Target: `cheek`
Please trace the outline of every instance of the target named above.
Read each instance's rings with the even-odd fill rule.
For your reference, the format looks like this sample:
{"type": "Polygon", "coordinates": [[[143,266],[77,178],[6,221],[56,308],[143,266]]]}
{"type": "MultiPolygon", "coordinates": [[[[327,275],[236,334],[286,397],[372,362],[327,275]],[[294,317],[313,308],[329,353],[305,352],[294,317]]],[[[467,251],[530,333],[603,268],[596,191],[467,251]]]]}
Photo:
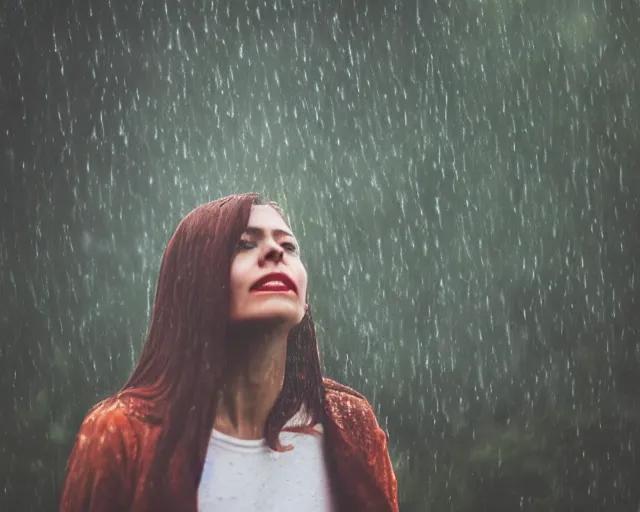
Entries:
{"type": "Polygon", "coordinates": [[[306,272],[303,266],[299,273],[298,280],[297,284],[300,291],[299,295],[302,300],[306,300],[308,279],[306,272]]]}
{"type": "Polygon", "coordinates": [[[243,266],[241,261],[235,261],[231,268],[230,277],[230,286],[231,300],[233,301],[241,299],[241,296],[246,286],[246,279],[247,271],[243,266]]]}

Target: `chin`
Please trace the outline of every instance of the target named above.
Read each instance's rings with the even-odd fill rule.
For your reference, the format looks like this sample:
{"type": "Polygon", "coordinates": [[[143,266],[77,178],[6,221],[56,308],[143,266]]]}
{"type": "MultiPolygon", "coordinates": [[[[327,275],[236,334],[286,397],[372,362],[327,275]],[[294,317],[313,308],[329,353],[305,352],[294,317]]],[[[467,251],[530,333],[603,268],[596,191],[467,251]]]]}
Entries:
{"type": "Polygon", "coordinates": [[[237,315],[232,318],[232,322],[241,324],[264,325],[265,327],[279,325],[283,327],[287,327],[292,328],[300,323],[304,317],[304,311],[298,311],[291,308],[264,308],[259,312],[255,313],[251,312],[246,312],[245,314],[237,315]]]}

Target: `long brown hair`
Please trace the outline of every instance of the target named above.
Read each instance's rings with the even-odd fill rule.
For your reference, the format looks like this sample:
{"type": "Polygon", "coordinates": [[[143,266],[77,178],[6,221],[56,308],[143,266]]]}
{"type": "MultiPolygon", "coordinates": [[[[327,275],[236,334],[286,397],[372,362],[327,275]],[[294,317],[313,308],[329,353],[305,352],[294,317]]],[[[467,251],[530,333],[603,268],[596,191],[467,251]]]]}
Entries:
{"type": "MultiPolygon", "coordinates": [[[[152,468],[147,486],[162,504],[162,493],[167,487],[164,479],[170,463],[178,445],[187,446],[189,474],[180,477],[198,489],[209,439],[214,422],[217,391],[222,385],[222,369],[225,362],[225,337],[227,333],[229,310],[230,266],[240,238],[247,225],[252,205],[264,204],[255,193],[225,197],[198,207],[182,220],[168,243],[161,263],[150,327],[139,361],[130,378],[118,395],[122,399],[133,397],[141,400],[164,425],[152,459],[152,468]]],[[[323,383],[315,331],[311,316],[308,311],[301,323],[294,328],[289,336],[283,389],[268,417],[264,432],[268,445],[275,450],[282,450],[278,435],[287,421],[304,405],[313,424],[323,420],[323,383]]]]}

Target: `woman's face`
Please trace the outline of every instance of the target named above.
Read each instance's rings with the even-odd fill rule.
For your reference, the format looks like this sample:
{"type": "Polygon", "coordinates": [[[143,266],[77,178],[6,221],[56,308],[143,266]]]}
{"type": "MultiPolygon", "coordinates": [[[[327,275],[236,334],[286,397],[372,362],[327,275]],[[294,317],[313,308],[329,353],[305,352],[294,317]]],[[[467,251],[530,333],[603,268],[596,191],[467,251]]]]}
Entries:
{"type": "Polygon", "coordinates": [[[298,245],[289,227],[279,213],[270,205],[253,205],[247,227],[240,240],[231,266],[230,279],[231,290],[230,299],[230,319],[232,323],[251,322],[277,323],[290,328],[298,324],[304,316],[307,287],[307,273],[300,259],[298,245]]]}

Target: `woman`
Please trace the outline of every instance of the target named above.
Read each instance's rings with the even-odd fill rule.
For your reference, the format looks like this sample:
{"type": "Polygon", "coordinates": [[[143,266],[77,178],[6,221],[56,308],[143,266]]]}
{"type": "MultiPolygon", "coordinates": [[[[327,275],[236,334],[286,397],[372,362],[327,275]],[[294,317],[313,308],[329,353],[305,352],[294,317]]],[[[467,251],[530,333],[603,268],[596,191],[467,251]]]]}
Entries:
{"type": "Polygon", "coordinates": [[[61,512],[252,511],[397,511],[397,486],[387,449],[387,439],[364,396],[322,376],[313,322],[306,302],[308,277],[299,256],[297,243],[280,209],[273,203],[262,203],[255,194],[229,196],[199,207],[182,220],[168,244],[162,260],[149,334],[136,369],[121,391],[95,406],[84,420],[71,455],[61,503],[61,512]]]}

